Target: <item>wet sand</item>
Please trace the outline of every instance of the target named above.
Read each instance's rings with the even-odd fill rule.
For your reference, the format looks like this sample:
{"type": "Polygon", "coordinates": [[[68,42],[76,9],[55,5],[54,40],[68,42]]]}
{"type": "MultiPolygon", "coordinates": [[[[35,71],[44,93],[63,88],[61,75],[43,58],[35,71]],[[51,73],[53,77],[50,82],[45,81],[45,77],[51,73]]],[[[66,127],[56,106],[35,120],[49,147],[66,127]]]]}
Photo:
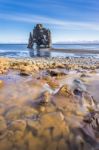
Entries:
{"type": "Polygon", "coordinates": [[[99,150],[99,110],[98,106],[99,98],[98,90],[99,84],[99,59],[86,58],[82,59],[83,58],[45,58],[23,59],[16,59],[0,58],[0,150],[90,150],[99,150]]]}
{"type": "Polygon", "coordinates": [[[80,49],[62,49],[56,48],[52,48],[49,50],[56,52],[62,52],[67,53],[80,54],[99,54],[99,50],[94,50],[80,49]]]}

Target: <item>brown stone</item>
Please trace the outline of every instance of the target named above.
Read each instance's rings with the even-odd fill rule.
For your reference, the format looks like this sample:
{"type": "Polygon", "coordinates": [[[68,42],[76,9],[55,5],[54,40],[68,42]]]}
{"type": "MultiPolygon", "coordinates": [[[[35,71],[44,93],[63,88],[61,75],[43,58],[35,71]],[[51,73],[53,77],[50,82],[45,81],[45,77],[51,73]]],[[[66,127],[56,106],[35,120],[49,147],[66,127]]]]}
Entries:
{"type": "Polygon", "coordinates": [[[1,79],[0,82],[0,88],[3,87],[4,83],[1,79]]]}
{"type": "Polygon", "coordinates": [[[64,139],[61,139],[58,144],[58,150],[68,150],[68,147],[64,139]]]}
{"type": "Polygon", "coordinates": [[[58,69],[50,69],[47,71],[50,75],[50,76],[54,77],[59,76],[67,75],[67,74],[66,70],[57,68],[58,69]]]}
{"type": "Polygon", "coordinates": [[[64,96],[70,98],[68,97],[73,97],[73,94],[68,85],[66,85],[66,84],[62,86],[57,93],[57,95],[64,96]]]}
{"type": "Polygon", "coordinates": [[[13,120],[19,119],[21,115],[22,110],[20,109],[22,108],[16,107],[11,107],[13,108],[9,108],[9,111],[8,109],[6,113],[5,111],[5,118],[10,121],[13,120]]]}
{"type": "Polygon", "coordinates": [[[52,142],[48,145],[48,146],[46,150],[57,150],[57,146],[58,148],[57,143],[58,142],[54,141],[52,142]]]}
{"type": "Polygon", "coordinates": [[[10,126],[10,129],[14,131],[19,130],[24,132],[24,131],[26,128],[26,121],[24,120],[16,120],[12,122],[10,126]]]}

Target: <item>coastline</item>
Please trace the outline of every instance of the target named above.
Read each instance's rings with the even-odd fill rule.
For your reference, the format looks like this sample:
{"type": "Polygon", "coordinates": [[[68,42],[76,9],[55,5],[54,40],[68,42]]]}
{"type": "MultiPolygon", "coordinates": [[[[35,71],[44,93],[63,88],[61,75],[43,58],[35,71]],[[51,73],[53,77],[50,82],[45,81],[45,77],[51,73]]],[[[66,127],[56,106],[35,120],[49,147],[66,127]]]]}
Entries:
{"type": "Polygon", "coordinates": [[[53,52],[62,52],[67,53],[80,54],[99,54],[99,50],[93,50],[79,49],[67,49],[63,48],[65,49],[61,48],[51,48],[50,50],[53,52]]]}
{"type": "Polygon", "coordinates": [[[62,68],[67,69],[90,69],[94,70],[99,68],[99,59],[97,58],[84,58],[80,57],[82,58],[71,57],[73,58],[69,57],[65,58],[61,57],[54,57],[50,58],[46,57],[46,58],[43,57],[39,58],[41,57],[27,58],[7,58],[1,57],[0,60],[0,70],[2,70],[3,66],[5,70],[10,69],[17,69],[21,70],[23,66],[23,70],[25,68],[32,67],[31,70],[31,71],[35,70],[36,71],[48,69],[62,68]]]}

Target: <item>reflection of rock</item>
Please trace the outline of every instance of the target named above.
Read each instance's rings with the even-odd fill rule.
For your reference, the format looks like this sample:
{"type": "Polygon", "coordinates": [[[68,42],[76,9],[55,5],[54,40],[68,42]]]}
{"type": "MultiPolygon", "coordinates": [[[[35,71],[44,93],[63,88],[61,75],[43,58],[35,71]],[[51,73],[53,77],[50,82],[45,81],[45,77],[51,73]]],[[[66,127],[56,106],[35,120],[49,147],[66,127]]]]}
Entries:
{"type": "Polygon", "coordinates": [[[35,55],[34,50],[30,49],[29,48],[29,53],[30,57],[34,57],[35,55]]]}
{"type": "Polygon", "coordinates": [[[42,49],[42,50],[37,49],[37,56],[40,57],[44,57],[42,56],[46,57],[50,57],[50,51],[48,50],[46,51],[42,49]]]}
{"type": "Polygon", "coordinates": [[[34,56],[43,57],[50,57],[50,50],[49,49],[47,50],[48,49],[44,50],[46,49],[42,50],[44,49],[40,50],[39,48],[34,48],[36,49],[29,49],[29,53],[30,57],[36,57],[34,56]]]}
{"type": "Polygon", "coordinates": [[[30,31],[29,39],[29,43],[28,48],[32,48],[33,46],[33,38],[31,33],[30,31]]]}
{"type": "Polygon", "coordinates": [[[37,24],[33,30],[33,36],[31,32],[29,38],[28,48],[32,48],[35,43],[39,48],[43,47],[46,48],[50,48],[51,46],[51,34],[50,30],[49,30],[45,28],[44,28],[42,24],[37,24]]]}

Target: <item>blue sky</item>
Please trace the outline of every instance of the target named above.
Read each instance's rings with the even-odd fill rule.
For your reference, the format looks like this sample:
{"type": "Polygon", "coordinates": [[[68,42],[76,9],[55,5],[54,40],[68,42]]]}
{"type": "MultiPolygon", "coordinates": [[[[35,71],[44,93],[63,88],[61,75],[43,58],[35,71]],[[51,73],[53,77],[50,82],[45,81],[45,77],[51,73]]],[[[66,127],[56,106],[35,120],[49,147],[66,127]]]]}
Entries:
{"type": "Polygon", "coordinates": [[[99,40],[99,0],[0,0],[0,43],[6,42],[8,43],[12,43],[16,42],[20,43],[23,42],[27,42],[29,33],[33,28],[36,23],[43,23],[45,27],[50,28],[52,32],[52,36],[53,42],[72,41],[88,41],[99,40]]]}

